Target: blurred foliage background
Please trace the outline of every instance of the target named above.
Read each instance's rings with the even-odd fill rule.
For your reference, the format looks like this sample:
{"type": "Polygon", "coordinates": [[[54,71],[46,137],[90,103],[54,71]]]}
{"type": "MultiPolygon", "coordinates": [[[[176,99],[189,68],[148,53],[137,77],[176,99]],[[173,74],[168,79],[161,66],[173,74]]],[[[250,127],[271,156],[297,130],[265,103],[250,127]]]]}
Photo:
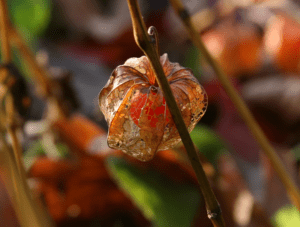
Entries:
{"type": "MultiPolygon", "coordinates": [[[[14,93],[14,98],[19,100],[26,91],[31,100],[26,112],[18,111],[17,116],[17,134],[23,149],[23,160],[32,194],[48,212],[57,226],[170,226],[174,227],[195,226],[213,226],[207,217],[202,196],[198,188],[196,179],[181,143],[172,150],[159,152],[151,162],[143,163],[109,148],[106,143],[107,126],[98,106],[98,94],[107,81],[113,69],[131,57],[140,57],[142,53],[134,42],[130,17],[126,1],[120,0],[89,0],[83,1],[61,0],[8,0],[9,15],[12,23],[32,50],[40,67],[47,72],[50,81],[57,85],[50,87],[57,96],[43,96],[40,91],[42,86],[35,78],[35,73],[20,49],[18,42],[12,42],[13,59],[14,77],[24,79],[28,90],[20,89],[14,93]],[[60,117],[60,108],[67,117],[60,117]],[[56,97],[60,106],[55,102],[56,97]]],[[[262,0],[223,0],[184,1],[196,26],[208,49],[220,64],[245,100],[299,187],[300,97],[300,5],[298,1],[262,0]]],[[[263,154],[212,71],[188,38],[186,31],[167,0],[140,1],[140,5],[147,26],[155,25],[159,33],[161,53],[168,53],[170,60],[192,69],[196,77],[207,91],[209,102],[208,111],[191,134],[209,180],[221,205],[227,226],[260,226],[291,227],[300,226],[300,216],[298,210],[290,204],[284,189],[268,160],[263,154]]],[[[8,182],[12,179],[7,175],[5,163],[0,164],[0,214],[1,226],[24,226],[9,194],[8,182]]],[[[10,146],[12,141],[5,135],[10,146]]],[[[19,102],[20,107],[25,102],[19,102]]]]}

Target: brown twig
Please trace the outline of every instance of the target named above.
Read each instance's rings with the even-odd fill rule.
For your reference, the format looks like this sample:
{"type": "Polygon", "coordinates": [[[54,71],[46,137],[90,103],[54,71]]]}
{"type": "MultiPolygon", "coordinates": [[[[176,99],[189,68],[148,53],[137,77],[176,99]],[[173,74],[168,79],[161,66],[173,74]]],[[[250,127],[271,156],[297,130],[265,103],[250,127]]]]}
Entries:
{"type": "Polygon", "coordinates": [[[12,26],[10,26],[10,30],[9,37],[10,35],[10,40],[17,48],[20,52],[22,56],[26,61],[32,72],[31,76],[32,76],[35,82],[39,85],[40,89],[39,94],[44,98],[53,94],[52,89],[53,91],[53,84],[48,75],[43,68],[38,65],[36,61],[35,56],[30,49],[26,44],[26,43],[22,37],[16,29],[12,26]]]}
{"type": "Polygon", "coordinates": [[[39,65],[37,62],[34,54],[28,46],[25,40],[12,25],[10,28],[10,38],[11,44],[16,46],[23,58],[25,60],[32,72],[31,75],[33,77],[36,87],[39,88],[38,93],[42,98],[48,101],[48,107],[52,108],[51,112],[56,114],[55,119],[62,117],[66,117],[68,114],[63,102],[62,92],[60,87],[58,83],[49,77],[48,72],[44,67],[39,65]]]}
{"type": "MultiPolygon", "coordinates": [[[[6,94],[0,97],[6,99],[0,101],[6,105],[3,108],[1,105],[1,112],[0,114],[2,119],[1,123],[6,123],[6,125],[1,125],[1,140],[4,151],[0,154],[4,156],[7,162],[5,167],[11,177],[12,184],[13,184],[11,196],[17,211],[17,214],[21,221],[21,226],[38,226],[53,226],[47,214],[40,209],[32,198],[30,190],[27,184],[25,170],[22,161],[22,152],[20,144],[16,134],[15,113],[13,98],[13,96],[5,82],[10,75],[8,70],[4,67],[2,74],[1,82],[3,87],[6,87],[6,94]],[[12,145],[13,153],[4,138],[5,133],[4,129],[5,127],[12,140],[12,145]]],[[[4,65],[12,62],[11,48],[9,41],[10,24],[9,19],[6,1],[4,0],[0,0],[0,15],[1,37],[1,47],[4,65]]]]}
{"type": "Polygon", "coordinates": [[[201,165],[192,141],[189,134],[182,117],[173,95],[170,87],[163,70],[160,62],[155,43],[151,42],[149,35],[146,30],[146,28],[140,12],[138,4],[136,0],[127,0],[132,20],[135,40],[137,44],[149,59],[151,66],[154,71],[159,85],[163,93],[177,129],[185,147],[191,163],[193,167],[197,177],[204,199],[205,199],[208,215],[215,227],[225,226],[220,207],[218,202],[210,186],[207,178],[203,169],[201,165]]]}
{"type": "Polygon", "coordinates": [[[39,227],[50,227],[54,226],[48,216],[43,213],[40,206],[39,208],[32,198],[32,196],[27,184],[26,179],[22,177],[19,173],[17,168],[17,164],[12,151],[11,150],[4,137],[3,133],[1,133],[0,137],[1,144],[3,145],[2,149],[0,153],[0,157],[3,162],[1,164],[1,168],[5,175],[5,184],[8,190],[7,190],[11,198],[20,222],[20,226],[25,227],[30,227],[34,226],[39,227]]]}
{"type": "MultiPolygon", "coordinates": [[[[0,9],[1,17],[0,21],[1,35],[1,44],[2,62],[3,64],[7,64],[11,63],[12,60],[12,56],[10,48],[9,39],[9,20],[7,6],[5,2],[6,1],[1,0],[0,3],[0,9]]],[[[17,141],[15,140],[16,136],[13,130],[8,130],[8,133],[12,139],[12,140],[14,155],[16,159],[18,170],[21,174],[22,164],[20,154],[21,154],[17,141]]],[[[13,118],[13,109],[14,109],[13,105],[7,105],[8,102],[8,104],[12,103],[12,96],[8,93],[7,95],[8,90],[7,88],[6,93],[7,94],[2,97],[6,96],[6,108],[6,114],[4,109],[2,109],[3,113],[1,114],[6,115],[6,119],[7,123],[6,127],[10,129],[9,124],[10,126],[13,118]]],[[[2,73],[1,81],[3,84],[6,79],[7,79],[9,74],[8,69],[4,66],[2,73]]],[[[4,83],[3,86],[5,86],[4,83]]]]}
{"type": "Polygon", "coordinates": [[[245,103],[236,90],[232,85],[223,71],[215,60],[210,54],[201,39],[200,36],[191,22],[189,14],[185,8],[180,0],[171,0],[172,5],[176,12],[182,20],[186,27],[195,46],[197,47],[204,57],[214,70],[217,76],[224,88],[226,92],[232,101],[252,133],[260,145],[262,149],[266,155],[270,160],[273,167],[276,171],[287,191],[292,202],[298,209],[300,212],[300,194],[297,188],[292,179],[286,170],[282,162],[278,156],[276,152],[266,137],[264,133],[254,118],[252,114],[245,103]]]}
{"type": "Polygon", "coordinates": [[[12,94],[9,92],[8,92],[5,99],[5,108],[6,128],[7,132],[10,137],[14,154],[14,155],[18,169],[20,175],[23,174],[24,169],[22,161],[22,150],[21,146],[17,137],[16,130],[16,126],[14,122],[15,118],[15,109],[14,107],[12,94]]]}
{"type": "Polygon", "coordinates": [[[0,9],[1,17],[2,19],[0,20],[1,38],[1,43],[2,55],[3,63],[10,63],[12,59],[12,55],[10,50],[9,39],[8,40],[9,32],[9,22],[7,12],[7,6],[4,1],[1,1],[0,4],[0,9]]]}

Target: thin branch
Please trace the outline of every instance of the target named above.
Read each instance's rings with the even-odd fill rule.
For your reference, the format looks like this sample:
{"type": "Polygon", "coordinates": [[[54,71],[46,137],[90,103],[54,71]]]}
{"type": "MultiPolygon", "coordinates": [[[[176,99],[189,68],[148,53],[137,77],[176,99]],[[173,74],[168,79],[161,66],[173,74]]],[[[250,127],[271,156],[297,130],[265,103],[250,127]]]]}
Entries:
{"type": "Polygon", "coordinates": [[[160,62],[155,44],[151,41],[146,29],[145,25],[140,12],[138,4],[136,0],[127,0],[132,20],[135,40],[137,44],[142,50],[148,58],[154,71],[159,85],[163,93],[177,129],[185,147],[191,163],[193,167],[197,177],[206,204],[208,215],[215,227],[220,227],[225,225],[221,212],[219,204],[210,186],[207,178],[203,169],[201,165],[192,141],[190,137],[189,133],[182,118],[181,113],[177,105],[174,97],[161,65],[160,62]]]}
{"type": "Polygon", "coordinates": [[[1,36],[1,40],[2,58],[4,63],[10,63],[12,59],[12,55],[10,50],[9,39],[8,41],[9,33],[9,24],[7,6],[5,3],[5,1],[0,1],[0,8],[1,18],[2,18],[0,22],[1,36]]]}
{"type": "Polygon", "coordinates": [[[270,160],[273,167],[276,171],[287,191],[292,202],[298,209],[300,212],[300,194],[298,189],[294,183],[291,177],[286,170],[282,162],[278,156],[276,152],[266,137],[264,133],[254,118],[252,114],[245,103],[236,90],[232,85],[223,71],[215,60],[210,54],[201,39],[200,36],[193,25],[190,18],[189,14],[185,8],[180,0],[170,0],[172,4],[174,9],[179,16],[181,18],[187,29],[195,46],[197,47],[204,57],[214,70],[217,76],[224,88],[226,92],[234,104],[241,116],[256,139],[260,145],[262,149],[266,155],[270,160]]]}
{"type": "Polygon", "coordinates": [[[34,226],[39,227],[50,227],[54,226],[53,221],[49,219],[49,215],[44,215],[41,208],[34,201],[25,179],[21,177],[18,171],[14,156],[4,137],[3,133],[0,132],[0,140],[3,146],[2,150],[0,152],[0,157],[3,162],[1,162],[1,168],[4,172],[6,177],[4,179],[7,190],[9,194],[12,199],[13,204],[16,210],[16,213],[20,222],[20,226],[25,227],[30,227],[34,226]]]}
{"type": "MultiPolygon", "coordinates": [[[[0,3],[0,15],[2,19],[0,21],[1,48],[2,58],[2,62],[3,64],[7,64],[11,62],[12,60],[12,55],[10,50],[9,39],[8,40],[9,34],[9,26],[7,6],[5,2],[1,0],[0,3]]],[[[3,76],[0,81],[4,81],[7,78],[8,74],[8,70],[6,69],[4,69],[3,76]]]]}
{"type": "Polygon", "coordinates": [[[63,102],[63,98],[61,93],[61,89],[58,83],[49,77],[48,72],[44,67],[40,66],[37,62],[34,54],[27,44],[23,37],[19,33],[12,25],[10,28],[10,38],[11,44],[15,45],[19,51],[23,58],[27,63],[32,72],[31,75],[33,77],[36,87],[39,88],[38,93],[42,98],[48,101],[48,104],[51,103],[51,107],[55,109],[55,119],[62,117],[66,117],[68,114],[63,102]]]}
{"type": "MultiPolygon", "coordinates": [[[[1,35],[1,46],[2,60],[2,64],[7,64],[11,63],[12,59],[11,48],[10,49],[9,38],[9,20],[7,6],[5,2],[6,1],[1,0],[0,3],[0,11],[1,17],[0,21],[1,35]]],[[[21,157],[21,153],[18,144],[16,140],[16,136],[13,130],[8,130],[8,133],[12,139],[13,149],[16,160],[19,173],[21,173],[22,165],[21,157]]],[[[6,104],[6,110],[9,110],[9,113],[6,113],[7,127],[11,123],[13,119],[14,109],[13,105],[7,105],[7,102],[6,104]]],[[[5,66],[3,69],[1,81],[3,83],[8,78],[9,72],[8,70],[5,66]]],[[[9,93],[7,96],[6,94],[6,102],[9,98],[8,104],[12,104],[12,97],[9,93]]],[[[3,113],[5,116],[4,112],[3,113]]]]}
{"type": "Polygon", "coordinates": [[[36,83],[37,84],[39,85],[40,89],[39,93],[42,97],[43,98],[53,95],[54,85],[52,81],[53,80],[50,80],[48,75],[46,71],[41,67],[37,64],[34,53],[33,53],[27,45],[26,42],[16,29],[12,26],[10,26],[10,39],[11,43],[15,45],[20,52],[22,56],[26,61],[32,71],[31,75],[36,83]]]}
{"type": "Polygon", "coordinates": [[[6,94],[5,102],[6,114],[5,112],[6,118],[6,128],[7,132],[10,137],[12,142],[12,146],[14,154],[14,156],[16,160],[17,167],[20,175],[21,175],[24,169],[22,161],[22,150],[21,146],[17,137],[16,130],[16,125],[14,124],[15,116],[15,109],[14,107],[12,94],[9,91],[7,95],[6,94]]]}
{"type": "MultiPolygon", "coordinates": [[[[4,84],[9,75],[9,72],[5,66],[2,72],[3,77],[1,79],[2,85],[7,87],[6,95],[2,96],[0,102],[5,104],[5,107],[0,107],[1,113],[0,111],[1,118],[5,119],[0,123],[6,123],[6,129],[12,140],[13,153],[7,144],[4,137],[5,134],[4,129],[4,125],[1,125],[1,142],[3,150],[1,154],[6,157],[7,164],[5,163],[13,184],[13,192],[11,197],[14,202],[15,207],[18,212],[17,213],[21,221],[21,226],[49,226],[49,227],[54,225],[45,211],[39,208],[33,199],[29,188],[27,184],[25,170],[22,161],[22,153],[21,146],[17,137],[15,127],[15,111],[13,97],[9,89],[9,87],[4,84]],[[3,102],[3,98],[5,98],[5,102],[3,102]]],[[[10,28],[9,19],[6,1],[4,0],[0,0],[0,15],[1,37],[1,48],[4,64],[8,64],[12,62],[11,48],[9,42],[9,33],[10,28]]]]}

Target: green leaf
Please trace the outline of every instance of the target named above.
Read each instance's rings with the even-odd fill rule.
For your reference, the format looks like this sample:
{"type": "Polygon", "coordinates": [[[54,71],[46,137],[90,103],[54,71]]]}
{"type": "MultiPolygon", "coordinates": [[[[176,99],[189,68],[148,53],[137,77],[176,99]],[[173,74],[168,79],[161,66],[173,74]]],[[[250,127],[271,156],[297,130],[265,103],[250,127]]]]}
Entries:
{"type": "Polygon", "coordinates": [[[32,166],[35,162],[37,158],[37,157],[46,155],[41,141],[39,140],[34,142],[33,142],[30,147],[26,150],[23,157],[24,161],[24,166],[26,171],[28,171],[32,166]]]}
{"type": "Polygon", "coordinates": [[[227,149],[225,143],[210,129],[206,126],[202,125],[197,125],[194,130],[190,133],[191,137],[192,140],[201,153],[207,158],[209,162],[213,164],[216,169],[217,167],[217,160],[220,155],[225,152],[227,152],[227,149]]]}
{"type": "Polygon", "coordinates": [[[292,153],[293,153],[296,159],[296,160],[300,160],[300,144],[299,144],[292,149],[292,153]]]}
{"type": "Polygon", "coordinates": [[[8,1],[8,6],[10,10],[11,18],[14,25],[19,28],[28,40],[32,40],[36,36],[41,35],[45,30],[50,22],[51,16],[52,5],[50,0],[14,0],[12,1],[8,1]]]}
{"type": "MultiPolygon", "coordinates": [[[[46,154],[43,142],[41,141],[43,140],[36,140],[38,141],[34,141],[25,152],[24,155],[24,161],[25,169],[28,170],[29,170],[34,163],[37,158],[38,157],[42,156],[46,156],[46,154]]],[[[62,159],[65,158],[67,158],[69,154],[69,148],[66,144],[62,143],[57,143],[56,146],[58,153],[58,157],[62,159]]]]}
{"type": "Polygon", "coordinates": [[[198,50],[195,46],[192,46],[186,51],[184,60],[183,61],[183,65],[188,68],[192,69],[193,72],[195,76],[199,79],[201,74],[200,54],[198,50]]]}
{"type": "MultiPolygon", "coordinates": [[[[8,6],[11,20],[20,33],[24,38],[31,49],[36,49],[38,44],[38,36],[42,35],[48,26],[50,22],[51,18],[52,6],[51,0],[11,0],[7,2],[8,6]]],[[[30,76],[30,72],[28,69],[27,63],[21,58],[19,53],[14,51],[14,62],[26,78],[27,80],[30,76]]]]}
{"type": "Polygon", "coordinates": [[[24,155],[25,158],[30,157],[40,156],[44,156],[45,154],[45,153],[42,142],[41,140],[36,140],[38,141],[34,141],[26,151],[24,155]]]}
{"type": "Polygon", "coordinates": [[[295,206],[289,205],[288,205],[279,209],[275,214],[272,219],[275,226],[278,227],[293,227],[300,226],[300,214],[298,210],[295,206]]]}
{"type": "Polygon", "coordinates": [[[144,174],[135,167],[129,164],[125,160],[118,158],[112,157],[107,160],[108,168],[113,174],[112,174],[121,188],[123,188],[131,197],[136,204],[143,212],[146,218],[147,218],[153,222],[154,226],[161,227],[183,227],[190,226],[200,201],[200,194],[196,187],[190,185],[178,184],[167,178],[157,171],[151,171],[144,174]]]}

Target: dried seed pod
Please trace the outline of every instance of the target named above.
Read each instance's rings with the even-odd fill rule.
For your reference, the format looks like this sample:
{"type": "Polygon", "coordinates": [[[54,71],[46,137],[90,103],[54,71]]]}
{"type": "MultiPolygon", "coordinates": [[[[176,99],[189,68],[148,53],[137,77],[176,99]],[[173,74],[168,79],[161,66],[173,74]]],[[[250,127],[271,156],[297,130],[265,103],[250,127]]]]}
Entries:
{"type": "MultiPolygon", "coordinates": [[[[121,150],[142,161],[147,161],[152,159],[157,151],[166,150],[176,145],[181,140],[178,132],[167,106],[161,90],[156,82],[154,73],[147,57],[143,56],[139,58],[130,58],[123,65],[119,66],[115,69],[106,85],[101,91],[99,95],[99,106],[105,117],[109,127],[108,140],[109,147],[121,150]]],[[[194,76],[191,70],[180,66],[178,63],[170,63],[166,53],[160,59],[165,74],[167,78],[186,125],[190,133],[205,112],[207,107],[207,96],[205,91],[194,76]]]]}

